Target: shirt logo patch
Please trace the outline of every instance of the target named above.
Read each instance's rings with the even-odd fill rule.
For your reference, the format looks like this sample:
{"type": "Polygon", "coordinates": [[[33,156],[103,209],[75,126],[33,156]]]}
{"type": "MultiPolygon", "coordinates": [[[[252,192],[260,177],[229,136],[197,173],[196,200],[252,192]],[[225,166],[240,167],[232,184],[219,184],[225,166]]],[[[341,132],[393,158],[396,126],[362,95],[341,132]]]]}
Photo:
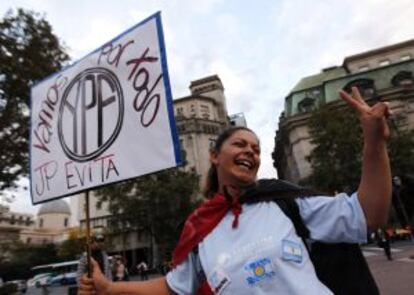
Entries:
{"type": "Polygon", "coordinates": [[[228,276],[221,270],[215,270],[209,277],[209,283],[212,288],[214,292],[214,294],[220,294],[231,282],[228,276]]]}
{"type": "Polygon", "coordinates": [[[275,272],[272,268],[272,266],[270,258],[266,257],[247,264],[247,265],[243,268],[249,272],[249,276],[246,279],[247,283],[251,286],[253,286],[264,280],[268,280],[275,276],[275,272]]]}
{"type": "Polygon", "coordinates": [[[293,261],[297,263],[301,263],[303,259],[303,253],[301,244],[296,242],[284,239],[283,241],[282,239],[282,259],[286,261],[293,261]]]}

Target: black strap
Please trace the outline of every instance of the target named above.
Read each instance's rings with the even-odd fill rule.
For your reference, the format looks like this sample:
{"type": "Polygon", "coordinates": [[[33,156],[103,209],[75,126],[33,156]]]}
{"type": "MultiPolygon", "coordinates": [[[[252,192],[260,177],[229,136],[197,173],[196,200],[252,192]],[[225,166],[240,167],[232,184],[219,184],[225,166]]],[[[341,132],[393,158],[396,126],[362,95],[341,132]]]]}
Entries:
{"type": "Polygon", "coordinates": [[[278,199],[274,199],[274,200],[282,211],[292,222],[296,231],[297,235],[303,239],[304,240],[309,239],[310,235],[310,233],[308,229],[305,225],[300,214],[299,207],[295,200],[294,199],[282,198],[276,198],[278,199]]]}

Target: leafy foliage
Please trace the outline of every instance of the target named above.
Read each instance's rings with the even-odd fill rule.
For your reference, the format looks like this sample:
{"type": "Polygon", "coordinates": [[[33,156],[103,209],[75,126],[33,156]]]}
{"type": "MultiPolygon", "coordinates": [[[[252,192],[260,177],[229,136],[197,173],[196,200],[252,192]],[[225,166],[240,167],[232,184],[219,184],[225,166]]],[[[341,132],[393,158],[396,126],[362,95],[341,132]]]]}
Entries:
{"type": "Polygon", "coordinates": [[[19,9],[15,12],[10,10],[0,23],[0,142],[2,152],[0,158],[0,191],[6,188],[12,188],[16,186],[15,181],[21,176],[27,175],[28,171],[29,118],[29,107],[30,87],[47,76],[61,69],[62,66],[69,58],[59,40],[53,33],[50,24],[38,14],[32,11],[19,9]]]}
{"type": "Polygon", "coordinates": [[[321,191],[324,191],[332,193],[339,190],[342,191],[356,188],[358,186],[361,174],[362,141],[362,132],[358,118],[355,112],[348,108],[344,109],[331,108],[330,106],[322,106],[313,113],[309,121],[309,128],[314,148],[308,157],[312,167],[312,174],[305,182],[321,191]]]}
{"type": "MultiPolygon", "coordinates": [[[[309,184],[322,191],[334,192],[335,190],[340,191],[354,190],[358,187],[361,175],[362,148],[363,144],[362,132],[358,118],[355,112],[347,108],[339,108],[328,105],[324,105],[312,114],[309,123],[310,133],[312,137],[312,143],[314,147],[308,158],[312,167],[312,175],[305,181],[309,184]]],[[[414,164],[414,130],[399,130],[392,121],[390,123],[392,134],[388,144],[391,166],[393,175],[398,175],[403,178],[413,172],[414,164]]]]}
{"type": "Polygon", "coordinates": [[[59,261],[57,254],[57,247],[53,244],[48,244],[36,246],[30,245],[26,245],[22,243],[15,243],[10,250],[10,259],[1,261],[0,266],[0,275],[5,281],[17,279],[28,279],[31,275],[31,269],[33,266],[46,264],[53,263],[59,261]]]}
{"type": "Polygon", "coordinates": [[[69,238],[61,243],[58,248],[57,254],[59,258],[60,261],[74,260],[79,258],[80,254],[84,252],[86,242],[84,238],[80,238],[77,232],[73,231],[69,233],[69,238]]]}
{"type": "Polygon", "coordinates": [[[138,231],[147,233],[153,238],[159,247],[160,253],[169,253],[173,248],[178,238],[179,233],[178,228],[194,207],[193,199],[198,190],[198,176],[193,172],[188,172],[175,168],[162,171],[155,174],[148,175],[119,184],[106,187],[98,191],[97,195],[101,203],[108,202],[109,207],[112,217],[110,228],[113,233],[123,233],[131,231],[138,231]]]}
{"type": "Polygon", "coordinates": [[[77,232],[71,232],[68,239],[57,245],[53,244],[35,245],[24,244],[20,241],[16,241],[8,243],[2,243],[0,249],[2,251],[0,258],[0,275],[4,280],[27,279],[33,275],[31,272],[31,268],[35,266],[77,259],[84,250],[85,240],[80,238],[79,237],[77,232]],[[1,255],[7,253],[7,255],[1,255]]]}
{"type": "Polygon", "coordinates": [[[388,146],[391,160],[391,166],[393,175],[397,175],[404,179],[406,177],[410,175],[413,176],[414,170],[414,130],[400,130],[396,128],[394,124],[390,125],[395,127],[393,127],[394,132],[393,132],[388,146]]]}

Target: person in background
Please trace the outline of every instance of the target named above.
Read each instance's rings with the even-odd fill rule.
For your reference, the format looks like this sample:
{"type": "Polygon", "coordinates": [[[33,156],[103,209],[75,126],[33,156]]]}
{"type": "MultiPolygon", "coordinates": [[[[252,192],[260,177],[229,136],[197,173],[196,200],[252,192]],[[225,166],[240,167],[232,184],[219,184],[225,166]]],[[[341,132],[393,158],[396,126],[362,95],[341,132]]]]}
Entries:
{"type": "MultiPolygon", "coordinates": [[[[111,266],[109,261],[109,257],[104,249],[104,245],[105,239],[102,234],[94,234],[91,238],[91,243],[90,247],[91,249],[91,256],[97,263],[101,272],[104,274],[107,279],[112,280],[111,266]]],[[[79,261],[77,272],[77,281],[79,286],[81,276],[88,273],[87,256],[86,250],[82,255],[79,261]]]]}
{"type": "Polygon", "coordinates": [[[137,269],[140,276],[141,281],[149,280],[148,279],[148,266],[145,261],[141,261],[137,266],[137,269]]]}
{"type": "Polygon", "coordinates": [[[391,251],[390,238],[386,230],[379,228],[377,231],[377,242],[379,247],[384,249],[384,253],[387,258],[389,261],[393,260],[392,258],[391,251]]]}
{"type": "Polygon", "coordinates": [[[114,281],[127,281],[128,279],[128,275],[127,270],[123,261],[123,258],[120,256],[118,256],[115,261],[115,270],[114,281]]]}
{"type": "MultiPolygon", "coordinates": [[[[334,294],[318,278],[311,260],[301,238],[297,235],[292,222],[274,202],[239,203],[245,191],[257,183],[257,172],[260,166],[261,154],[259,139],[253,131],[244,127],[236,127],[224,131],[217,139],[214,147],[210,154],[211,167],[208,175],[204,193],[206,201],[190,215],[186,222],[179,242],[173,254],[173,269],[164,277],[152,279],[144,282],[112,282],[104,277],[96,263],[92,262],[94,267],[92,279],[82,276],[79,295],[98,294],[102,295],[117,294],[157,295],[184,294],[232,294],[318,294],[334,294]],[[204,292],[199,290],[205,286],[204,292]]],[[[386,120],[389,114],[388,106],[381,102],[371,106],[362,98],[357,88],[353,86],[351,94],[341,91],[340,96],[359,113],[364,139],[361,180],[357,191],[350,195],[342,193],[334,197],[321,196],[295,198],[302,219],[309,230],[311,240],[329,243],[361,243],[366,241],[367,229],[375,230],[387,222],[391,196],[391,174],[386,144],[390,132],[386,120]]]]}
{"type": "Polygon", "coordinates": [[[168,259],[164,259],[161,265],[161,273],[162,275],[166,275],[170,270],[171,269],[170,265],[170,261],[168,259]]]}

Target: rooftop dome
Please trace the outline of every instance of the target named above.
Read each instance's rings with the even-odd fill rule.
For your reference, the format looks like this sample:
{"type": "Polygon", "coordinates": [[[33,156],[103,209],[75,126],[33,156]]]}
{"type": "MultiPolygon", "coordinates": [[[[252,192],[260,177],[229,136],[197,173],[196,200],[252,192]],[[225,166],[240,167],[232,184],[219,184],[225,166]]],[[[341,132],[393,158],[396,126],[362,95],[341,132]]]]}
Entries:
{"type": "Polygon", "coordinates": [[[38,211],[38,215],[55,213],[62,214],[66,214],[71,215],[71,211],[69,206],[67,202],[64,201],[59,199],[54,201],[48,202],[42,205],[38,211]]]}

